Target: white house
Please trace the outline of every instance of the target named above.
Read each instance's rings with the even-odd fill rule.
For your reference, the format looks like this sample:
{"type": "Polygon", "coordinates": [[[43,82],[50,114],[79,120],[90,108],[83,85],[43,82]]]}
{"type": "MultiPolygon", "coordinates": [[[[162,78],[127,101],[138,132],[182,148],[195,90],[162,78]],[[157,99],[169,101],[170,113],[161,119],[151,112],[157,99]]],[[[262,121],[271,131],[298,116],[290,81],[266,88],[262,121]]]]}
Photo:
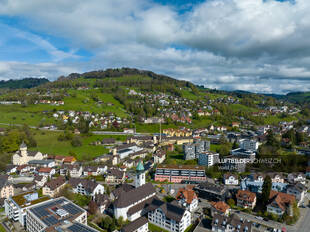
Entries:
{"type": "Polygon", "coordinates": [[[91,180],[86,179],[74,178],[70,178],[68,184],[72,186],[73,190],[73,192],[83,195],[90,196],[94,196],[100,194],[104,194],[104,186],[91,180]]]}
{"type": "Polygon", "coordinates": [[[307,190],[307,189],[304,185],[300,183],[295,183],[297,184],[291,184],[287,186],[287,194],[289,194],[295,196],[296,201],[298,206],[299,206],[303,203],[307,190]]]}
{"type": "Polygon", "coordinates": [[[149,222],[158,226],[166,230],[173,232],[184,232],[191,224],[191,213],[186,209],[170,203],[162,202],[163,201],[159,202],[158,203],[158,204],[150,206],[151,210],[148,213],[148,218],[149,222]]]}
{"type": "Polygon", "coordinates": [[[224,184],[227,185],[239,185],[239,181],[238,176],[234,174],[233,174],[228,173],[224,174],[224,184]]]}
{"type": "Polygon", "coordinates": [[[257,151],[257,150],[259,146],[259,142],[255,140],[245,139],[241,139],[239,140],[240,148],[241,148],[245,150],[257,151]]]}
{"type": "Polygon", "coordinates": [[[195,211],[197,209],[198,205],[198,198],[194,190],[189,186],[185,187],[187,188],[180,188],[177,193],[176,195],[176,199],[177,199],[180,205],[184,207],[191,212],[195,211]]]}

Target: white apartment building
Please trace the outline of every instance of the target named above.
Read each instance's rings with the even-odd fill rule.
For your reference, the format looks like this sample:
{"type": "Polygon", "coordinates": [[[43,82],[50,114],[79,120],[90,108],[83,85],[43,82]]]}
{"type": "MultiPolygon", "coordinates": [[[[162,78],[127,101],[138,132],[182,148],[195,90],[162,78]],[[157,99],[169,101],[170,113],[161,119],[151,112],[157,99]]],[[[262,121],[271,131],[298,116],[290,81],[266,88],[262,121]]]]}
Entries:
{"type": "Polygon", "coordinates": [[[26,230],[29,232],[54,231],[83,231],[96,232],[97,230],[87,226],[87,211],[78,206],[64,197],[59,197],[61,198],[52,199],[48,201],[40,203],[27,209],[26,214],[26,230]]]}
{"type": "Polygon", "coordinates": [[[206,166],[208,167],[212,166],[218,162],[219,158],[219,153],[216,153],[208,151],[209,152],[204,152],[199,154],[198,159],[198,164],[202,166],[206,166]]]}
{"type": "Polygon", "coordinates": [[[259,142],[255,140],[245,139],[241,139],[239,140],[240,148],[241,148],[245,150],[257,151],[257,150],[259,146],[259,142]]]}
{"type": "Polygon", "coordinates": [[[191,213],[187,210],[174,204],[162,202],[162,204],[158,207],[154,207],[154,209],[148,212],[148,218],[149,222],[158,226],[166,230],[173,232],[184,232],[191,224],[191,213]]]}
{"type": "Polygon", "coordinates": [[[25,226],[26,216],[27,209],[35,205],[39,202],[44,202],[49,200],[51,198],[47,197],[38,198],[38,193],[34,192],[28,192],[22,194],[11,197],[10,197],[4,201],[5,213],[9,219],[14,220],[12,221],[18,222],[23,226],[25,226]]]}

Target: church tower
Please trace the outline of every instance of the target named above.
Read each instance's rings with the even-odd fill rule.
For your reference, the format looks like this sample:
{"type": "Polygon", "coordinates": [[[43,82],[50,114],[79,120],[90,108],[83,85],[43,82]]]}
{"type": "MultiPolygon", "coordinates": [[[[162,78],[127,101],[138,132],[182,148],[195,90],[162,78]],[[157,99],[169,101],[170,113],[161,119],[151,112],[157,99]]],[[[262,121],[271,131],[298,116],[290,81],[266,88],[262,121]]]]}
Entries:
{"type": "Polygon", "coordinates": [[[139,161],[139,162],[136,169],[135,187],[137,188],[145,184],[145,171],[142,161],[139,161]]]}
{"type": "Polygon", "coordinates": [[[24,140],[20,146],[20,155],[23,157],[27,156],[27,147],[25,143],[24,144],[24,140]]]}

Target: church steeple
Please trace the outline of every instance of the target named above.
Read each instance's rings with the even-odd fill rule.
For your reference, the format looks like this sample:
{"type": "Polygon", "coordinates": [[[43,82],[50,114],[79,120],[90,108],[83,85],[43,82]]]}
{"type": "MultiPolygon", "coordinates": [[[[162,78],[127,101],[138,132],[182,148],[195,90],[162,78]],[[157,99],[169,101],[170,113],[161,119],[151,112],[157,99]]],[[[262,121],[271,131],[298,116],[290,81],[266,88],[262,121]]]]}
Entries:
{"type": "Polygon", "coordinates": [[[137,188],[145,184],[145,171],[142,161],[139,161],[139,162],[136,168],[136,174],[135,183],[135,187],[137,188]]]}
{"type": "Polygon", "coordinates": [[[24,140],[20,146],[20,150],[21,156],[27,156],[27,146],[24,142],[24,140]]]}

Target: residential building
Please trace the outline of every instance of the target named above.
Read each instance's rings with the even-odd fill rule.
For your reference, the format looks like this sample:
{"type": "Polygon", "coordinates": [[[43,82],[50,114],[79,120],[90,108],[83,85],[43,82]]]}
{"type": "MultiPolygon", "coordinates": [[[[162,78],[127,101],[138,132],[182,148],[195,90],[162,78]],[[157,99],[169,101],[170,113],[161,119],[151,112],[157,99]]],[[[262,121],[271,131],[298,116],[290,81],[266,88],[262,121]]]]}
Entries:
{"type": "Polygon", "coordinates": [[[49,200],[50,198],[46,196],[39,198],[38,193],[36,192],[29,192],[21,194],[10,197],[4,201],[5,213],[9,219],[13,220],[15,222],[19,222],[24,228],[26,220],[26,212],[28,208],[41,202],[43,202],[49,200]]]}
{"type": "Polygon", "coordinates": [[[246,150],[242,148],[238,148],[233,150],[232,149],[231,153],[233,157],[236,157],[248,160],[252,160],[255,159],[256,155],[254,151],[248,150],[246,150]]]}
{"type": "Polygon", "coordinates": [[[297,206],[299,206],[303,204],[305,197],[307,193],[307,189],[306,186],[300,183],[295,183],[297,184],[291,184],[287,186],[287,194],[289,194],[295,196],[295,199],[297,203],[297,206]]]}
{"type": "Polygon", "coordinates": [[[104,194],[96,194],[93,198],[93,200],[96,204],[100,213],[103,214],[109,206],[111,203],[111,201],[110,201],[108,196],[104,194]]]}
{"type": "Polygon", "coordinates": [[[37,172],[38,172],[38,175],[42,176],[53,177],[51,176],[55,175],[56,172],[54,168],[44,167],[40,168],[39,168],[37,172]]]}
{"type": "Polygon", "coordinates": [[[148,218],[149,222],[166,230],[173,232],[184,232],[191,224],[191,213],[187,210],[186,209],[175,204],[171,203],[164,202],[158,199],[154,199],[147,208],[148,214],[148,218]]]}
{"type": "Polygon", "coordinates": [[[257,198],[255,193],[251,192],[247,190],[238,190],[238,191],[236,195],[237,202],[237,206],[244,208],[248,208],[253,209],[255,207],[257,198]]]}
{"type": "Polygon", "coordinates": [[[230,211],[230,206],[228,205],[223,201],[220,201],[216,202],[211,202],[211,215],[214,216],[215,214],[219,214],[223,215],[228,216],[230,211]]]}
{"type": "Polygon", "coordinates": [[[160,164],[156,169],[155,177],[155,181],[166,181],[175,183],[179,183],[189,181],[195,181],[199,182],[204,181],[206,180],[205,169],[205,168],[200,166],[184,165],[168,165],[160,164]]]}
{"type": "Polygon", "coordinates": [[[198,198],[194,190],[193,191],[193,186],[188,185],[184,188],[180,188],[177,193],[175,197],[179,204],[184,207],[191,212],[195,211],[197,209],[198,205],[198,198]]]}
{"type": "Polygon", "coordinates": [[[42,167],[47,168],[45,167],[52,168],[56,166],[54,165],[56,165],[54,160],[31,160],[27,163],[31,166],[40,167],[42,167]]]}
{"type": "Polygon", "coordinates": [[[10,183],[8,181],[8,175],[0,175],[0,198],[3,199],[7,199],[13,196],[14,196],[14,186],[10,183]]]}
{"type": "Polygon", "coordinates": [[[64,197],[60,197],[58,198],[49,200],[30,207],[27,211],[26,216],[26,226],[28,232],[34,232],[47,231],[51,232],[66,231],[71,232],[73,231],[94,232],[98,231],[88,226],[87,225],[87,211],[70,201],[64,197]]]}
{"type": "Polygon", "coordinates": [[[145,217],[141,217],[137,219],[136,220],[131,222],[123,227],[120,231],[123,232],[148,232],[148,219],[145,217]]]}
{"type": "Polygon", "coordinates": [[[212,166],[217,163],[218,163],[219,159],[219,153],[211,152],[213,151],[207,151],[209,152],[205,152],[199,153],[198,158],[198,164],[202,166],[206,166],[208,167],[212,166]]]}
{"type": "Polygon", "coordinates": [[[153,155],[154,163],[156,164],[160,164],[164,162],[166,158],[166,152],[164,150],[158,149],[153,155]]]}
{"type": "Polygon", "coordinates": [[[99,166],[86,166],[88,167],[84,167],[83,170],[83,175],[86,176],[99,176],[101,173],[102,175],[101,170],[99,166]]]}
{"type": "Polygon", "coordinates": [[[240,139],[239,142],[240,148],[245,150],[256,151],[257,151],[257,150],[259,146],[259,142],[255,140],[247,139],[240,139]]]}
{"type": "Polygon", "coordinates": [[[107,173],[106,176],[106,182],[109,183],[122,183],[125,181],[126,175],[125,177],[125,172],[123,171],[118,170],[120,169],[114,168],[110,168],[107,173]]]}
{"type": "Polygon", "coordinates": [[[37,189],[42,188],[45,184],[47,182],[48,178],[47,176],[37,175],[34,177],[34,182],[35,186],[37,189]]]}
{"type": "Polygon", "coordinates": [[[252,232],[252,222],[248,220],[240,218],[237,214],[233,214],[229,216],[219,214],[215,214],[212,220],[211,227],[212,225],[212,231],[217,232],[232,232],[236,231],[243,232],[252,232]]]}
{"type": "Polygon", "coordinates": [[[20,146],[19,150],[13,155],[12,160],[13,165],[23,165],[28,164],[29,161],[34,160],[43,160],[44,157],[41,152],[37,152],[27,151],[27,147],[25,143],[23,142],[20,146]]]}
{"type": "Polygon", "coordinates": [[[205,152],[206,152],[210,150],[210,141],[206,140],[194,140],[194,143],[188,143],[183,145],[184,155],[184,159],[186,160],[190,160],[197,159],[199,154],[205,152]]]}
{"type": "Polygon", "coordinates": [[[223,181],[225,185],[239,185],[239,179],[237,175],[229,173],[225,173],[223,177],[223,181]]]}
{"type": "Polygon", "coordinates": [[[287,178],[290,183],[295,183],[300,182],[298,183],[306,184],[306,175],[302,173],[292,173],[288,174],[287,178]]]}
{"type": "Polygon", "coordinates": [[[104,186],[92,180],[86,179],[74,178],[70,178],[70,179],[68,182],[69,186],[70,184],[72,188],[74,193],[78,193],[79,194],[89,196],[94,196],[97,194],[104,194],[104,186]]]}
{"type": "Polygon", "coordinates": [[[76,163],[76,158],[72,156],[66,156],[63,161],[64,164],[74,165],[72,164],[76,163]]]}
{"type": "Polygon", "coordinates": [[[65,186],[66,182],[65,178],[62,176],[60,176],[55,179],[53,179],[46,183],[42,189],[42,193],[43,195],[47,195],[51,197],[55,197],[64,186],[65,186]]]}
{"type": "Polygon", "coordinates": [[[194,187],[194,189],[197,193],[198,191],[198,197],[201,198],[211,201],[225,201],[225,200],[227,196],[227,190],[224,185],[220,185],[207,182],[203,182],[194,187]]]}
{"type": "Polygon", "coordinates": [[[83,172],[83,167],[80,165],[75,164],[73,165],[62,165],[62,166],[59,171],[60,171],[60,175],[67,176],[65,175],[69,175],[71,177],[78,178],[82,176],[83,172]]]}
{"type": "Polygon", "coordinates": [[[270,202],[267,206],[267,212],[280,216],[281,216],[285,213],[287,213],[287,215],[292,216],[293,214],[293,205],[295,201],[295,197],[292,195],[280,192],[274,191],[273,190],[270,192],[269,201],[270,202]]]}

